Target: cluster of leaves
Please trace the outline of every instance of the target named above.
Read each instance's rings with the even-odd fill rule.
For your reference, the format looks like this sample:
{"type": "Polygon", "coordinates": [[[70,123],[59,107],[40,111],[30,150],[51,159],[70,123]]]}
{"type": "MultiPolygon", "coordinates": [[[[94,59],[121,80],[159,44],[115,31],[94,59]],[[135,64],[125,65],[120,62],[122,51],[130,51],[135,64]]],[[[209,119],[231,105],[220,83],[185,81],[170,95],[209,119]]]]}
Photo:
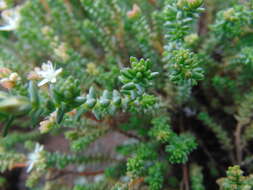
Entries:
{"type": "Polygon", "coordinates": [[[203,183],[204,177],[202,172],[202,168],[199,166],[195,164],[192,164],[190,168],[191,184],[191,188],[194,190],[205,190],[205,187],[203,183]]]}
{"type": "Polygon", "coordinates": [[[227,173],[227,177],[222,178],[218,180],[218,184],[219,184],[221,190],[234,190],[238,189],[242,190],[246,189],[251,189],[253,185],[252,183],[253,183],[252,179],[253,177],[252,175],[248,176],[243,176],[243,172],[238,165],[236,165],[232,167],[229,167],[226,173],[227,173]]]}
{"type": "MultiPolygon", "coordinates": [[[[36,0],[28,1],[0,0],[0,82],[0,116],[2,135],[0,139],[0,172],[4,172],[16,168],[27,168],[28,175],[26,186],[32,189],[68,189],[61,178],[66,175],[73,175],[75,179],[68,184],[74,190],[99,189],[125,190],[130,189],[149,189],[154,190],[188,188],[195,190],[215,189],[217,179],[227,165],[242,165],[248,173],[253,173],[251,144],[253,135],[252,105],[253,101],[253,49],[253,0],[242,1],[230,0],[225,1],[211,0],[125,0],[36,0]],[[89,151],[102,137],[116,133],[121,135],[120,144],[110,154],[100,150],[89,151]],[[65,147],[66,153],[49,151],[48,138],[52,139],[63,138],[68,141],[69,147],[65,147]],[[106,164],[106,168],[98,171],[85,171],[92,164],[106,164]],[[103,179],[95,180],[102,173],[103,179]],[[94,177],[85,179],[86,175],[94,177]],[[212,171],[218,171],[215,176],[212,171]],[[78,179],[83,176],[83,181],[78,179]]],[[[221,190],[236,189],[247,190],[253,187],[251,175],[246,178],[238,166],[228,168],[227,177],[217,180],[221,190]]],[[[8,186],[5,178],[0,177],[0,188],[8,186]]]]}

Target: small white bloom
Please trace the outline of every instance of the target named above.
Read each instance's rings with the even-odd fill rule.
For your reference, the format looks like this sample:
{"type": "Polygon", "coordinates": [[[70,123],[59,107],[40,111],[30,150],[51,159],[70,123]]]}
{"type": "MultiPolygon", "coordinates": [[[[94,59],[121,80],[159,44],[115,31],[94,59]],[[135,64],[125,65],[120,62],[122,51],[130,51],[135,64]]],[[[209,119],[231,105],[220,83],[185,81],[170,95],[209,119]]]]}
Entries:
{"type": "Polygon", "coordinates": [[[33,152],[28,155],[28,159],[27,164],[28,165],[27,172],[28,173],[32,170],[35,164],[39,161],[40,161],[41,155],[42,150],[43,152],[44,146],[39,144],[40,143],[36,143],[36,145],[34,151],[35,152],[33,152]]]}
{"type": "Polygon", "coordinates": [[[75,184],[79,185],[83,185],[88,184],[88,179],[86,177],[82,176],[83,177],[79,177],[75,180],[75,184]]]}
{"type": "Polygon", "coordinates": [[[3,20],[5,24],[6,25],[0,26],[0,30],[5,31],[11,31],[17,29],[18,25],[19,27],[20,15],[20,7],[18,7],[20,6],[16,7],[12,9],[8,9],[3,11],[1,15],[3,20]]]}
{"type": "Polygon", "coordinates": [[[99,182],[103,181],[105,178],[106,177],[102,174],[100,175],[96,175],[94,178],[94,182],[98,183],[99,182]]]}
{"type": "Polygon", "coordinates": [[[13,81],[17,81],[21,80],[20,76],[15,72],[13,73],[11,73],[9,77],[10,80],[13,81]]]}
{"type": "Polygon", "coordinates": [[[57,74],[58,75],[62,72],[62,68],[55,70],[53,66],[51,61],[46,62],[48,63],[43,63],[42,68],[43,69],[39,70],[36,71],[38,75],[39,75],[44,79],[40,82],[39,82],[38,86],[43,86],[45,84],[50,82],[51,83],[55,83],[56,81],[57,74]]]}
{"type": "Polygon", "coordinates": [[[0,0],[0,10],[3,10],[7,8],[8,7],[6,2],[4,1],[6,0],[0,0]]]}
{"type": "Polygon", "coordinates": [[[123,182],[126,183],[130,181],[130,177],[128,176],[123,176],[119,179],[123,182]]]}

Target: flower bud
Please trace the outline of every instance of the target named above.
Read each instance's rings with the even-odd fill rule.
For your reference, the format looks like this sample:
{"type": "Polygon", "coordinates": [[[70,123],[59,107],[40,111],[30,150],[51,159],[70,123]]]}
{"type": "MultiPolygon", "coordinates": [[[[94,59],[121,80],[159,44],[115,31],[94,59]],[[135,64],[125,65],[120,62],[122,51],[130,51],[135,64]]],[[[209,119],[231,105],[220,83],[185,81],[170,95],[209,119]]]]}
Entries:
{"type": "Polygon", "coordinates": [[[86,70],[88,74],[95,76],[99,74],[99,72],[95,64],[93,63],[88,63],[87,66],[86,70]]]}
{"type": "Polygon", "coordinates": [[[190,46],[195,44],[199,39],[199,38],[198,34],[194,33],[192,34],[188,34],[190,35],[185,36],[184,40],[187,45],[191,45],[190,46]]]}
{"type": "Polygon", "coordinates": [[[192,9],[197,9],[198,8],[203,4],[203,0],[186,0],[189,8],[192,9]]]}
{"type": "Polygon", "coordinates": [[[235,11],[234,8],[230,8],[228,9],[225,11],[224,11],[223,15],[225,20],[230,21],[234,21],[236,19],[234,15],[235,15],[235,11]]]}
{"type": "Polygon", "coordinates": [[[199,8],[203,3],[203,0],[178,0],[177,6],[182,9],[187,10],[191,10],[199,8]]]}

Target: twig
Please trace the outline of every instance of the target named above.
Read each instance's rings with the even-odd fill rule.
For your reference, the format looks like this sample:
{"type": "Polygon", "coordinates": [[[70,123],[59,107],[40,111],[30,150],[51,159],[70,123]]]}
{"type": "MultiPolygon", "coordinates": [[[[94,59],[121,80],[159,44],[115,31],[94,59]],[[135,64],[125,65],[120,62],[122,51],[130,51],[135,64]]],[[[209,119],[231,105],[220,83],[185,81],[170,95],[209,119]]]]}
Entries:
{"type": "Polygon", "coordinates": [[[99,123],[102,123],[104,121],[102,120],[95,119],[97,118],[90,112],[86,112],[84,116],[89,119],[99,123]]]}
{"type": "Polygon", "coordinates": [[[96,171],[88,171],[80,172],[72,171],[64,170],[62,171],[58,171],[60,172],[56,175],[52,177],[47,179],[49,181],[55,180],[62,177],[66,175],[71,175],[86,176],[97,176],[95,175],[103,174],[104,172],[104,170],[96,171]]]}
{"type": "MultiPolygon", "coordinates": [[[[85,176],[93,176],[101,174],[105,173],[104,172],[104,170],[94,171],[88,171],[80,172],[65,170],[56,170],[60,173],[58,174],[57,175],[53,177],[48,179],[48,180],[52,180],[56,179],[65,175],[70,175],[70,174],[74,175],[85,176]]],[[[11,169],[19,168],[23,168],[27,167],[27,164],[25,163],[17,163],[13,165],[11,169]]]]}
{"type": "Polygon", "coordinates": [[[241,133],[244,126],[240,124],[238,124],[236,128],[235,135],[235,141],[236,153],[237,163],[240,165],[242,161],[242,153],[243,147],[241,141],[241,133]]]}
{"type": "Polygon", "coordinates": [[[253,120],[253,116],[252,115],[249,119],[249,120],[246,124],[242,125],[239,122],[237,126],[236,125],[236,130],[234,134],[235,135],[235,139],[236,153],[237,161],[239,165],[241,165],[243,153],[243,149],[245,145],[241,141],[241,135],[243,128],[247,127],[253,120]]]}
{"type": "Polygon", "coordinates": [[[249,164],[253,161],[253,156],[249,158],[244,160],[244,161],[241,162],[240,166],[245,166],[249,164]]]}
{"type": "Polygon", "coordinates": [[[128,116],[127,115],[123,115],[125,116],[118,120],[117,120],[110,118],[102,120],[97,120],[94,115],[90,112],[86,112],[85,115],[86,118],[90,119],[99,123],[104,123],[109,126],[112,130],[116,131],[128,137],[138,139],[140,141],[144,140],[140,137],[132,133],[130,133],[121,129],[118,127],[118,123],[121,123],[127,120],[128,118],[128,116]]]}
{"type": "Polygon", "coordinates": [[[164,50],[163,46],[159,40],[160,39],[155,39],[152,43],[153,46],[159,53],[161,56],[163,54],[164,50]]]}
{"type": "Polygon", "coordinates": [[[144,177],[140,177],[140,178],[135,179],[129,183],[129,189],[133,189],[134,186],[139,185],[144,182],[144,177]]]}
{"type": "Polygon", "coordinates": [[[27,166],[27,164],[25,163],[17,163],[13,165],[11,169],[20,168],[28,167],[27,166]]]}
{"type": "Polygon", "coordinates": [[[73,11],[72,10],[72,6],[70,2],[68,1],[70,0],[64,0],[64,4],[65,3],[68,14],[71,15],[73,11]]]}
{"type": "Polygon", "coordinates": [[[132,133],[129,133],[119,128],[113,128],[114,130],[128,137],[138,139],[139,141],[143,141],[144,140],[140,137],[132,133]]]}
{"type": "Polygon", "coordinates": [[[219,166],[216,162],[215,159],[209,151],[205,146],[204,143],[199,140],[197,142],[201,147],[203,151],[214,165],[216,165],[217,168],[219,168],[219,166]]]}
{"type": "Polygon", "coordinates": [[[188,169],[187,164],[183,164],[182,166],[183,176],[183,184],[184,190],[190,190],[189,185],[189,180],[188,169]]]}

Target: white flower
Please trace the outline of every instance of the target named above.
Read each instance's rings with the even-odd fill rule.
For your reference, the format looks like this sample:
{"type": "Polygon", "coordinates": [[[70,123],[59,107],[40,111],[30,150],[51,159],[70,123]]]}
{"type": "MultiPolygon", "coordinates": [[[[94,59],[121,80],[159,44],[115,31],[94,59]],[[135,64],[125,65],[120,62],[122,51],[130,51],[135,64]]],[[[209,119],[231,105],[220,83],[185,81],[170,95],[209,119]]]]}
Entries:
{"type": "Polygon", "coordinates": [[[4,0],[0,0],[0,10],[3,10],[7,8],[8,7],[6,2],[4,0]]]}
{"type": "Polygon", "coordinates": [[[102,174],[98,175],[97,174],[94,178],[94,182],[98,183],[99,182],[103,181],[105,178],[106,177],[102,174]]]}
{"type": "Polygon", "coordinates": [[[3,20],[5,24],[6,25],[0,26],[0,30],[5,31],[11,31],[17,29],[18,25],[19,25],[20,17],[20,8],[22,7],[17,6],[19,7],[16,7],[12,9],[8,9],[3,11],[1,15],[3,20]]]}
{"type": "Polygon", "coordinates": [[[48,63],[43,63],[42,68],[42,70],[38,70],[36,71],[38,75],[39,75],[44,79],[40,82],[39,82],[38,86],[42,86],[47,83],[52,82],[50,83],[55,83],[56,81],[57,74],[58,75],[62,72],[62,68],[55,70],[53,66],[51,61],[46,62],[48,63]]]}
{"type": "Polygon", "coordinates": [[[41,152],[43,151],[44,147],[45,146],[38,144],[40,143],[36,143],[36,145],[34,151],[35,152],[33,152],[28,155],[28,159],[27,164],[28,166],[27,171],[28,173],[33,169],[34,165],[40,161],[41,157],[41,152]]]}

